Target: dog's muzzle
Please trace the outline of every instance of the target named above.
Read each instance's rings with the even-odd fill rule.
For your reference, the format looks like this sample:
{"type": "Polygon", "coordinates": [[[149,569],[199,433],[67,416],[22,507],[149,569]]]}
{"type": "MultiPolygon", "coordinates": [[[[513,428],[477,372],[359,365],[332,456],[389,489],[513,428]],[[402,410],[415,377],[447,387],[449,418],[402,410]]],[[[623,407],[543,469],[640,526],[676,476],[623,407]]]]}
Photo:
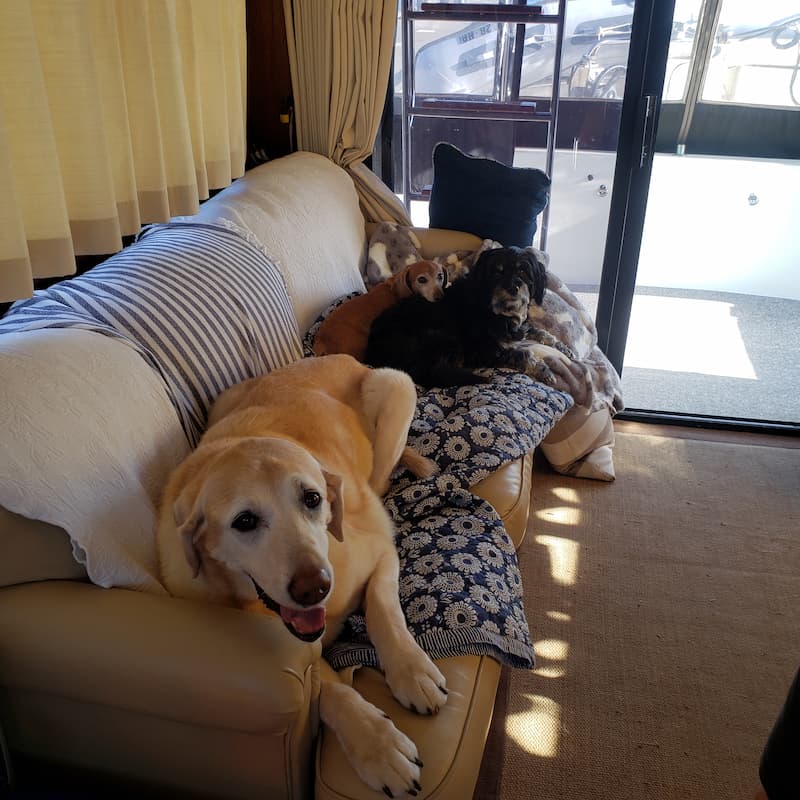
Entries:
{"type": "Polygon", "coordinates": [[[492,312],[496,315],[512,318],[518,327],[527,321],[530,295],[527,285],[523,284],[514,291],[499,286],[495,291],[492,298],[492,312]]]}
{"type": "Polygon", "coordinates": [[[325,632],[325,608],[321,607],[299,610],[282,606],[270,597],[256,581],[253,577],[249,576],[253,584],[259,599],[264,607],[280,616],[286,627],[296,638],[306,642],[313,642],[320,638],[325,632]]]}

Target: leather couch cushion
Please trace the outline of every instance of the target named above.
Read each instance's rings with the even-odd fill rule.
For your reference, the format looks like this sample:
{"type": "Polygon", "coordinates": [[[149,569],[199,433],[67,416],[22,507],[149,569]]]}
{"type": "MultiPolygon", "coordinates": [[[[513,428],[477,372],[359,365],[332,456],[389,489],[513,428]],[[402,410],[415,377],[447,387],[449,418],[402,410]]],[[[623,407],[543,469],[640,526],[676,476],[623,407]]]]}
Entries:
{"type": "MultiPolygon", "coordinates": [[[[482,245],[482,240],[473,234],[445,229],[413,227],[411,229],[420,244],[420,251],[422,256],[429,259],[437,256],[446,255],[458,250],[476,250],[482,245]]],[[[379,223],[368,222],[365,227],[367,239],[371,238],[379,223]]]]}
{"type": "MultiPolygon", "coordinates": [[[[355,673],[353,684],[364,697],[386,712],[398,728],[416,743],[423,766],[421,780],[424,796],[430,800],[442,797],[468,799],[472,796],[490,723],[500,672],[500,665],[489,657],[463,656],[436,661],[446,679],[448,688],[448,701],[436,716],[420,716],[403,708],[393,699],[381,672],[370,668],[362,668],[355,673]]],[[[377,796],[363,784],[349,765],[335,736],[322,727],[318,742],[316,800],[361,800],[377,796]]]]}
{"type": "MultiPolygon", "coordinates": [[[[361,668],[354,673],[353,684],[364,697],[386,712],[397,726],[415,742],[425,767],[422,772],[423,793],[426,798],[470,798],[474,791],[492,716],[501,666],[487,656],[469,655],[437,660],[437,665],[446,677],[449,701],[435,717],[417,715],[401,707],[391,695],[381,672],[370,668],[361,668]]],[[[475,493],[490,502],[500,515],[515,546],[519,547],[524,536],[528,518],[533,454],[529,454],[524,458],[508,464],[474,487],[475,493]]],[[[362,783],[347,761],[335,736],[323,728],[320,733],[317,752],[317,778],[315,800],[363,800],[377,796],[362,783]]]]}

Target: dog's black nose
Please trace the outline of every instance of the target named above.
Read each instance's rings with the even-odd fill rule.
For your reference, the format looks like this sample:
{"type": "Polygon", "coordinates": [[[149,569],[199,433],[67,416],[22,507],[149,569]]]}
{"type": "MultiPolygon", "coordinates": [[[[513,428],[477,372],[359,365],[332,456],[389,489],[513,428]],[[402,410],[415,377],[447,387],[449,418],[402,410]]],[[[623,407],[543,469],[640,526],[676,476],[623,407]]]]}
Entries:
{"type": "Polygon", "coordinates": [[[289,593],[293,600],[302,606],[312,606],[322,601],[329,593],[331,586],[331,580],[328,571],[322,568],[311,567],[299,570],[292,578],[289,587],[289,593]]]}

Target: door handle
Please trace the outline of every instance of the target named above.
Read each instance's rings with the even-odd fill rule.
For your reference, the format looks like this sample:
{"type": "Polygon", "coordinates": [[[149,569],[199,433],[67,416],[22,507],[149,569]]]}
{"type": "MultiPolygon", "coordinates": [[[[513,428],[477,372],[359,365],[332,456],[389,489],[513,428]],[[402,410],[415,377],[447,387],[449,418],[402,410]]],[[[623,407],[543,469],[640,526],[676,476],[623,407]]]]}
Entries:
{"type": "Polygon", "coordinates": [[[639,168],[643,167],[648,160],[652,157],[654,149],[654,143],[656,131],[656,108],[658,100],[658,95],[652,94],[647,94],[642,96],[642,106],[644,118],[642,128],[642,138],[640,150],[640,155],[639,168]]]}

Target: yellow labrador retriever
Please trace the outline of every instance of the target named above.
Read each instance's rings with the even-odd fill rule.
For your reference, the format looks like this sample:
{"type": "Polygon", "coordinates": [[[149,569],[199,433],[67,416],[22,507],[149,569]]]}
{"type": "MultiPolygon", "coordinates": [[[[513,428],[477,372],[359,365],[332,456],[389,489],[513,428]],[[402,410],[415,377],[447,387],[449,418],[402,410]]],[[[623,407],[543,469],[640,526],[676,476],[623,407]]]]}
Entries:
{"type": "MultiPolygon", "coordinates": [[[[157,536],[163,583],[173,595],[278,613],[291,634],[303,640],[332,643],[349,613],[363,607],[369,632],[391,692],[401,704],[420,713],[436,713],[447,699],[444,677],[408,632],[399,600],[398,565],[392,523],[381,501],[391,473],[402,456],[416,401],[414,385],[406,374],[390,369],[370,369],[346,354],[306,359],[222,392],[211,411],[210,426],[196,450],[173,472],[164,494],[157,536]]],[[[419,791],[420,763],[416,747],[380,710],[364,699],[323,661],[319,715],[335,733],[357,773],[369,786],[392,796],[419,791]]]]}

